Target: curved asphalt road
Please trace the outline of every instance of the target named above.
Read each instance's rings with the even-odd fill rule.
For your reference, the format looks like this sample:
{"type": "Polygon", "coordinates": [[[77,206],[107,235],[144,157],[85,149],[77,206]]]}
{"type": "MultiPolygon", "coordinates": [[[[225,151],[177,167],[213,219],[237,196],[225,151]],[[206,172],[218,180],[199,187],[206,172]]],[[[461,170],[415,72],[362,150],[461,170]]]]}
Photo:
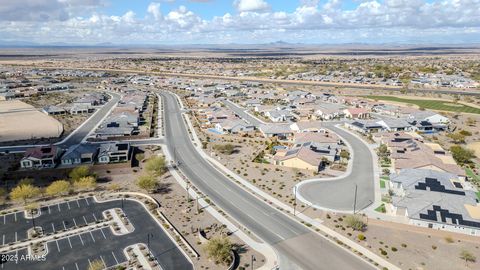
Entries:
{"type": "Polygon", "coordinates": [[[314,270],[327,269],[354,269],[358,270],[375,268],[359,258],[309,230],[303,225],[291,219],[285,215],[241,188],[223,174],[219,172],[198,153],[189,138],[188,132],[181,114],[177,99],[171,93],[161,92],[162,99],[164,103],[166,140],[168,150],[173,154],[175,150],[176,161],[180,163],[179,167],[191,182],[227,213],[262,239],[276,250],[282,263],[287,261],[289,266],[280,265],[281,269],[310,269],[314,270]]]}
{"type": "Polygon", "coordinates": [[[357,186],[356,203],[356,211],[365,208],[374,202],[375,197],[374,186],[374,177],[373,158],[369,149],[361,139],[342,129],[334,126],[333,123],[325,123],[324,126],[336,133],[349,143],[353,152],[353,161],[351,173],[345,176],[342,176],[334,180],[315,179],[303,181],[297,185],[297,197],[301,200],[314,206],[314,207],[328,210],[350,212],[354,210],[355,196],[355,186],[357,186]]]}

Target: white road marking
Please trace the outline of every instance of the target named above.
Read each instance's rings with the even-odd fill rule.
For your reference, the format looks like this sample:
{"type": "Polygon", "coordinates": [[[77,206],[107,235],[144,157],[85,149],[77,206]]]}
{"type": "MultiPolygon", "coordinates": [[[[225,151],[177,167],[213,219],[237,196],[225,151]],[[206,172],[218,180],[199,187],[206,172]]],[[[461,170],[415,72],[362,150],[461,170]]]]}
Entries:
{"type": "Polygon", "coordinates": [[[15,241],[16,243],[18,239],[17,238],[17,232],[15,230],[15,241]]]}
{"type": "Polygon", "coordinates": [[[5,235],[3,235],[2,245],[5,245],[5,235]]]}
{"type": "Polygon", "coordinates": [[[47,205],[48,209],[48,213],[51,214],[51,212],[50,205],[47,205]]]}
{"type": "Polygon", "coordinates": [[[60,204],[57,204],[59,211],[60,213],[61,211],[60,204]]]}
{"type": "Polygon", "coordinates": [[[113,257],[116,262],[116,264],[120,264],[119,263],[113,251],[111,252],[113,257]]]}
{"type": "Polygon", "coordinates": [[[68,201],[67,200],[67,204],[69,211],[71,209],[68,201]]]}
{"type": "Polygon", "coordinates": [[[89,258],[88,260],[90,268],[91,266],[91,262],[89,258]]]}
{"type": "Polygon", "coordinates": [[[89,231],[90,234],[93,241],[94,243],[95,241],[95,240],[91,231],[89,231]]]}
{"type": "Polygon", "coordinates": [[[104,265],[104,267],[108,267],[107,266],[102,256],[100,256],[101,259],[104,265]]]}
{"type": "Polygon", "coordinates": [[[85,224],[89,224],[88,223],[86,219],[84,215],[83,218],[85,222],[85,224]]]}
{"type": "Polygon", "coordinates": [[[58,245],[58,240],[55,241],[57,246],[58,252],[60,252],[59,243],[58,245]]]}
{"type": "Polygon", "coordinates": [[[71,249],[72,247],[73,249],[70,239],[70,237],[67,238],[71,249]]]}
{"type": "Polygon", "coordinates": [[[89,204],[89,203],[86,197],[85,200],[87,204],[88,206],[89,204]]]}
{"type": "Polygon", "coordinates": [[[52,225],[53,232],[55,232],[55,228],[53,223],[51,223],[52,225]]]}
{"type": "Polygon", "coordinates": [[[14,213],[15,221],[16,223],[17,221],[17,212],[14,213]]]}
{"type": "Polygon", "coordinates": [[[82,245],[83,247],[84,245],[84,243],[82,238],[80,234],[78,235],[81,241],[82,245]]]}
{"type": "Polygon", "coordinates": [[[73,220],[75,227],[77,227],[77,225],[74,217],[73,220]]]}
{"type": "Polygon", "coordinates": [[[66,226],[65,221],[62,221],[62,223],[64,227],[65,230],[67,230],[66,226]]]}
{"type": "Polygon", "coordinates": [[[76,270],[79,270],[78,264],[75,262],[76,270]]]}
{"type": "Polygon", "coordinates": [[[79,203],[79,200],[76,200],[77,204],[79,208],[81,207],[79,203]]]}
{"type": "MultiPolygon", "coordinates": [[[[4,219],[2,220],[4,220],[4,224],[6,224],[6,215],[3,216],[4,219]]],[[[2,266],[3,266],[3,265],[2,264],[2,266]]]]}
{"type": "Polygon", "coordinates": [[[92,214],[94,218],[96,222],[97,220],[97,219],[94,213],[92,213],[92,214]]]}
{"type": "Polygon", "coordinates": [[[66,267],[62,266],[62,270],[65,270],[65,268],[66,267]]]}
{"type": "Polygon", "coordinates": [[[104,238],[107,239],[103,231],[103,227],[101,230],[101,231],[104,238]]]}

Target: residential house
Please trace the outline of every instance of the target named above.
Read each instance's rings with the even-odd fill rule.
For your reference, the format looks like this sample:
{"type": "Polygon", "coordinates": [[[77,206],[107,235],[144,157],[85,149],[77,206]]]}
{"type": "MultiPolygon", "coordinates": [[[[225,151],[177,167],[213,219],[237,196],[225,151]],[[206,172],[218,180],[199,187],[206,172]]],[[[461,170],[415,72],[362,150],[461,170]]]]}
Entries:
{"type": "Polygon", "coordinates": [[[392,204],[387,206],[388,211],[395,215],[408,217],[409,223],[418,226],[449,231],[471,235],[480,236],[480,205],[475,193],[467,183],[457,177],[457,175],[434,170],[412,169],[404,169],[390,176],[389,186],[395,194],[392,197],[392,204]]]}
{"type": "Polygon", "coordinates": [[[325,152],[323,148],[319,151],[315,151],[318,150],[312,144],[308,142],[297,146],[293,148],[284,150],[278,150],[275,154],[273,158],[274,164],[293,168],[310,170],[316,172],[318,172],[322,168],[323,164],[327,158],[330,153],[329,148],[325,152]]]}
{"type": "Polygon", "coordinates": [[[58,107],[54,105],[49,105],[42,108],[42,112],[43,112],[48,115],[57,115],[66,114],[66,110],[62,108],[58,107]]]}
{"type": "Polygon", "coordinates": [[[280,140],[285,140],[292,137],[294,133],[295,132],[290,129],[290,124],[286,123],[282,124],[281,123],[277,124],[264,124],[260,125],[259,129],[265,138],[277,138],[280,140]]]}
{"type": "Polygon", "coordinates": [[[130,160],[130,153],[131,148],[129,142],[120,142],[122,143],[115,142],[110,143],[105,143],[100,145],[98,156],[98,163],[111,163],[124,162],[130,160]]]}
{"type": "Polygon", "coordinates": [[[228,119],[226,120],[215,124],[215,129],[222,133],[238,134],[239,133],[246,133],[255,131],[255,126],[249,124],[245,121],[241,119],[236,119],[232,120],[228,119]]]}
{"type": "Polygon", "coordinates": [[[61,158],[61,164],[64,165],[90,164],[95,162],[98,151],[98,146],[93,144],[78,144],[72,146],[68,148],[61,158]]]}
{"type": "Polygon", "coordinates": [[[366,110],[368,109],[362,108],[348,108],[343,111],[345,115],[345,117],[353,119],[365,119],[370,118],[370,112],[366,110]]]}
{"type": "Polygon", "coordinates": [[[25,153],[23,157],[20,162],[21,168],[52,168],[56,166],[59,157],[61,153],[61,151],[58,147],[53,145],[45,146],[30,148],[26,149],[25,153]]]}

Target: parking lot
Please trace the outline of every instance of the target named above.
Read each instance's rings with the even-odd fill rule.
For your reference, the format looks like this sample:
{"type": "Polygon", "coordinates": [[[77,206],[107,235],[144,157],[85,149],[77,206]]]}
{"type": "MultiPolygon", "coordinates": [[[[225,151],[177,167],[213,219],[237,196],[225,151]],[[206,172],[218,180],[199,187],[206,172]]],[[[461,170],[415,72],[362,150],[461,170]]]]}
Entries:
{"type": "MultiPolygon", "coordinates": [[[[133,232],[123,235],[114,235],[110,226],[93,229],[87,232],[57,239],[47,242],[47,248],[48,252],[45,261],[25,260],[5,262],[1,265],[1,269],[44,269],[79,270],[88,269],[89,263],[95,260],[102,260],[108,268],[128,260],[122,250],[131,244],[142,243],[147,244],[147,238],[150,234],[150,248],[152,253],[157,259],[163,269],[193,269],[193,266],[158,224],[152,218],[141,204],[132,200],[125,200],[123,209],[132,224],[136,228],[133,232]]],[[[41,226],[47,231],[56,231],[77,225],[94,222],[100,218],[102,211],[116,207],[121,207],[121,200],[98,203],[91,198],[86,198],[57,204],[42,208],[42,215],[37,219],[41,221],[41,226]]],[[[0,232],[4,235],[8,235],[9,239],[16,233],[18,239],[20,231],[25,231],[32,225],[24,217],[22,212],[7,215],[2,223],[0,232]],[[22,230],[14,226],[14,224],[22,224],[22,230]],[[24,228],[24,224],[31,225],[24,228]]],[[[27,254],[27,249],[12,252],[20,257],[27,254]]]]}
{"type": "MultiPolygon", "coordinates": [[[[103,219],[102,212],[107,209],[114,207],[120,207],[120,205],[116,205],[112,203],[105,203],[99,204],[94,201],[92,197],[69,201],[41,207],[41,215],[35,219],[35,226],[42,227],[44,234],[70,229],[75,226],[81,226],[94,223],[103,219]]],[[[0,240],[2,246],[11,243],[27,239],[27,231],[33,227],[33,219],[26,219],[23,211],[0,216],[0,240]]]]}

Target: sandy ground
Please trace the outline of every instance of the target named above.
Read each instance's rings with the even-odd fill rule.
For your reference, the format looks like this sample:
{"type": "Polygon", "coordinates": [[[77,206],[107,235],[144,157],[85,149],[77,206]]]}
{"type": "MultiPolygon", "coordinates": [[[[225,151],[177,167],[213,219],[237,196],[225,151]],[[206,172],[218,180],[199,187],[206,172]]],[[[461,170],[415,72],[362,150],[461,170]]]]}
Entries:
{"type": "Polygon", "coordinates": [[[476,141],[478,142],[473,142],[468,144],[467,147],[468,148],[474,151],[477,157],[480,157],[480,141],[476,141]]]}
{"type": "Polygon", "coordinates": [[[0,101],[0,142],[18,140],[23,140],[35,138],[42,138],[59,137],[63,131],[63,125],[55,119],[37,110],[32,106],[20,101],[17,100],[13,101],[0,101]]]}

